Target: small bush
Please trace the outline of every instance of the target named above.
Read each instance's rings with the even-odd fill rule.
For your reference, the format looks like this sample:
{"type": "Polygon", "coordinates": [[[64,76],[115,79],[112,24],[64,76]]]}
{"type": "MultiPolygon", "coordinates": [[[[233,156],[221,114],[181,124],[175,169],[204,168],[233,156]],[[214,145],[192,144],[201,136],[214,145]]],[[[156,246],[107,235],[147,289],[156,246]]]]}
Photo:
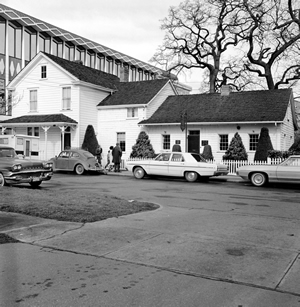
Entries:
{"type": "Polygon", "coordinates": [[[96,155],[96,150],[98,146],[98,142],[96,137],[94,129],[92,125],[88,125],[86,129],[86,130],[83,143],[81,148],[88,151],[94,155],[96,155]]]}
{"type": "Polygon", "coordinates": [[[241,138],[237,131],[232,139],[230,144],[227,150],[223,156],[223,160],[246,160],[248,159],[248,155],[244,146],[241,138]]]}
{"type": "Polygon", "coordinates": [[[213,153],[212,155],[212,150],[211,146],[207,144],[206,146],[205,144],[202,154],[203,158],[207,160],[214,160],[213,153]]]}
{"type": "Polygon", "coordinates": [[[269,131],[268,128],[263,127],[261,130],[260,136],[258,141],[256,150],[254,158],[254,161],[267,161],[268,156],[268,152],[273,150],[273,146],[269,135],[269,131]]]}
{"type": "Polygon", "coordinates": [[[136,140],[136,144],[132,146],[132,151],[130,155],[130,158],[152,158],[156,155],[155,154],[154,150],[151,144],[148,136],[146,132],[145,131],[141,131],[138,136],[138,139],[136,140]]]}

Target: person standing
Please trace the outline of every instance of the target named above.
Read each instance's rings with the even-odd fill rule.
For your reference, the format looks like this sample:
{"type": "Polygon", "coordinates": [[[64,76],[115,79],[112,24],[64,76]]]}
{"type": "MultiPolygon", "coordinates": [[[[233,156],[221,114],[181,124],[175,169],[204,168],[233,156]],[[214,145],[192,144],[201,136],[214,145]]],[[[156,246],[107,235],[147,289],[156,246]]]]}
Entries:
{"type": "Polygon", "coordinates": [[[112,164],[113,159],[112,154],[113,146],[110,146],[107,154],[107,164],[105,165],[105,169],[108,169],[106,170],[111,171],[113,167],[113,162],[112,164]]]}
{"type": "Polygon", "coordinates": [[[98,145],[96,149],[96,156],[99,164],[102,165],[101,163],[102,157],[102,149],[100,145],[98,145]]]}
{"type": "Polygon", "coordinates": [[[120,166],[122,154],[122,151],[119,145],[119,143],[116,143],[116,145],[113,149],[112,152],[114,167],[114,172],[120,172],[120,166]]]}

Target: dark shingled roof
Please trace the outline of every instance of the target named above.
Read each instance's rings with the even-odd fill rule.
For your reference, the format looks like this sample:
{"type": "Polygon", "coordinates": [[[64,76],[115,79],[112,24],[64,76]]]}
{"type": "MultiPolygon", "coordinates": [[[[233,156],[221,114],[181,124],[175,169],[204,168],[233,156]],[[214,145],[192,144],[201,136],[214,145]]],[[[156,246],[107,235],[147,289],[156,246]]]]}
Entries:
{"type": "Polygon", "coordinates": [[[237,92],[233,92],[226,96],[221,96],[221,94],[201,94],[189,95],[169,96],[153,115],[149,119],[141,121],[140,124],[180,123],[182,111],[187,110],[187,122],[220,122],[252,122],[283,121],[285,116],[292,92],[292,89],[283,89],[279,90],[253,91],[237,92]]]}
{"type": "Polygon", "coordinates": [[[109,89],[116,90],[115,84],[120,82],[117,76],[103,72],[99,70],[88,67],[77,62],[71,61],[43,52],[44,54],[52,60],[71,74],[75,77],[82,81],[93,84],[98,85],[109,89]]]}
{"type": "Polygon", "coordinates": [[[78,122],[67,116],[63,114],[49,114],[47,115],[27,115],[14,118],[10,119],[0,122],[2,124],[24,123],[50,123],[54,122],[59,123],[64,123],[77,124],[78,122]]]}
{"type": "Polygon", "coordinates": [[[98,106],[113,106],[117,105],[146,104],[150,102],[158,93],[169,81],[168,79],[158,79],[154,80],[143,81],[133,82],[121,82],[116,85],[117,91],[112,94],[99,103],[98,106]]]}

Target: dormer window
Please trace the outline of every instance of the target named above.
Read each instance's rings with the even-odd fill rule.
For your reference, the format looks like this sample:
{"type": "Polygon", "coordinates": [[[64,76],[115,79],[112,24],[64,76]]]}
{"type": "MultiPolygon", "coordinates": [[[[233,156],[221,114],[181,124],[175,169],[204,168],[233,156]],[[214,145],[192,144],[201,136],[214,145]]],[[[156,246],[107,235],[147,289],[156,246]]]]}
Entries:
{"type": "Polygon", "coordinates": [[[47,66],[46,65],[42,65],[41,68],[41,79],[46,79],[47,77],[47,66]]]}

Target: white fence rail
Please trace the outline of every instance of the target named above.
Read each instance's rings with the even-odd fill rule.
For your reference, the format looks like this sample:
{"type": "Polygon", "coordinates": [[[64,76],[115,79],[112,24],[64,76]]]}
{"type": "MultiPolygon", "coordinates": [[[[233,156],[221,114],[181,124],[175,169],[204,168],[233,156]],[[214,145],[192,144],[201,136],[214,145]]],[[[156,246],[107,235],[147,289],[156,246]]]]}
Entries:
{"type": "MultiPolygon", "coordinates": [[[[217,161],[209,160],[206,162],[211,163],[220,163],[228,166],[230,175],[236,175],[236,172],[239,167],[245,165],[256,165],[273,164],[277,164],[281,163],[284,159],[276,158],[278,159],[272,159],[268,158],[267,161],[249,161],[225,160],[217,161]]],[[[121,168],[126,169],[126,161],[135,161],[148,160],[152,160],[154,159],[144,158],[130,158],[125,161],[126,160],[122,160],[121,167],[121,168]]]]}

